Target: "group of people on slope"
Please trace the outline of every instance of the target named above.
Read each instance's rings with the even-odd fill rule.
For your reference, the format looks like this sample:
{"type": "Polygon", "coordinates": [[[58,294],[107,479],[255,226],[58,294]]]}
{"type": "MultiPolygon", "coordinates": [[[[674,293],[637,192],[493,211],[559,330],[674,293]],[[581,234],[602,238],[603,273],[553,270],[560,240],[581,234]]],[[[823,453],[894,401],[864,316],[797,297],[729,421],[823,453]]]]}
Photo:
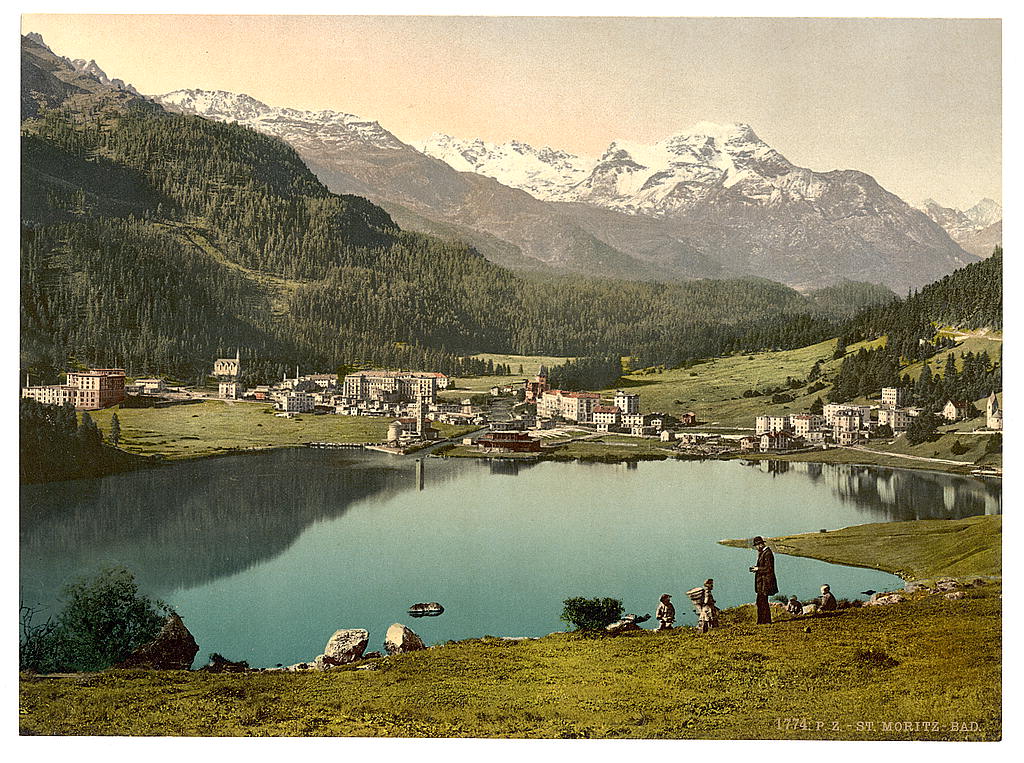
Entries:
{"type": "MultiPolygon", "coordinates": [[[[698,616],[698,623],[697,628],[703,633],[719,625],[719,612],[712,592],[714,584],[713,579],[706,579],[702,587],[693,589],[687,593],[693,603],[698,616]]],[[[669,594],[662,594],[655,618],[659,621],[659,630],[665,630],[673,627],[675,619],[675,609],[669,594]]]]}
{"type": "MultiPolygon", "coordinates": [[[[758,554],[756,564],[748,569],[754,574],[754,586],[756,598],[757,624],[770,624],[772,620],[769,597],[778,594],[778,589],[773,552],[761,536],[752,538],[752,545],[758,554]]],[[[687,592],[693,602],[698,616],[698,630],[703,633],[719,625],[718,611],[712,591],[714,584],[713,579],[707,579],[702,587],[687,592]]],[[[656,614],[660,630],[672,628],[675,620],[675,610],[669,594],[662,594],[656,614]]],[[[817,610],[826,612],[837,610],[838,604],[828,585],[822,585],[821,596],[816,602],[817,610]]],[[[784,608],[792,615],[803,614],[803,605],[792,595],[784,608]]]]}

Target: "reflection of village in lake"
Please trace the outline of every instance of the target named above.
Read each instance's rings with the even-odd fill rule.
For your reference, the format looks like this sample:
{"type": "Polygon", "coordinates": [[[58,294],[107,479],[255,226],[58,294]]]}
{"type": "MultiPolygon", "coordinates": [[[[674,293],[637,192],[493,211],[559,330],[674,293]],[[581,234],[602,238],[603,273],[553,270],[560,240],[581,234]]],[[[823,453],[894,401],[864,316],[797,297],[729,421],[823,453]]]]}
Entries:
{"type": "Polygon", "coordinates": [[[937,472],[885,468],[851,464],[829,464],[767,460],[742,462],[748,467],[774,476],[805,477],[828,486],[836,496],[878,516],[879,520],[898,520],[960,518],[985,514],[1001,514],[1001,479],[985,477],[969,477],[937,472]]]}
{"type": "MultiPolygon", "coordinates": [[[[721,489],[738,470],[759,472],[778,489],[750,484],[749,494],[775,495],[779,509],[793,515],[817,505],[822,487],[869,521],[962,517],[1001,511],[1000,482],[940,473],[857,466],[774,461],[743,462],[537,463],[508,459],[486,460],[382,457],[376,454],[319,451],[300,448],[180,463],[96,479],[22,487],[21,536],[22,594],[36,601],[49,600],[69,579],[105,564],[124,564],[136,573],[141,586],[157,595],[240,574],[283,555],[306,533],[315,532],[355,510],[374,518],[392,501],[411,490],[419,495],[420,518],[402,517],[402,522],[425,521],[445,511],[437,501],[465,501],[487,514],[497,491],[512,497],[546,483],[550,508],[571,517],[592,507],[575,504],[586,482],[608,483],[611,498],[619,492],[633,522],[638,519],[629,497],[642,490],[667,489],[666,506],[687,514],[723,511],[721,489]]],[[[449,541],[457,542],[459,527],[451,527],[449,541]]],[[[859,523],[852,516],[843,524],[859,523]]],[[[816,517],[807,526],[820,526],[816,517]]]]}

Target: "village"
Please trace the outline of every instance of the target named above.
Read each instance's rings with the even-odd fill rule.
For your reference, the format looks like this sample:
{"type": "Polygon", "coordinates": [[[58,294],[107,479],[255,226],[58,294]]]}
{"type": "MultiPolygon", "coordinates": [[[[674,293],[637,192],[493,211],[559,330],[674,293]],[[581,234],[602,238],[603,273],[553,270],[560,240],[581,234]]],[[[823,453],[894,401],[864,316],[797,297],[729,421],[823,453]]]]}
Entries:
{"type": "MultiPolygon", "coordinates": [[[[548,371],[542,364],[534,378],[490,387],[488,399],[472,396],[451,400],[438,395],[455,387],[455,380],[444,373],[429,371],[358,370],[343,376],[327,373],[296,374],[272,385],[243,386],[241,352],[232,357],[215,359],[212,369],[217,391],[173,386],[158,378],[137,378],[128,383],[124,369],[93,369],[68,372],[65,385],[24,385],[20,395],[51,405],[71,404],[80,411],[157,403],[165,405],[206,399],[272,404],[275,416],[291,420],[303,414],[390,418],[385,440],[365,445],[391,453],[406,453],[445,439],[435,423],[463,428],[458,455],[544,454],[569,441],[614,435],[618,445],[631,440],[656,442],[663,451],[691,457],[728,457],[743,454],[781,454],[862,446],[873,440],[892,439],[906,432],[924,409],[908,405],[907,387],[884,387],[877,403],[832,402],[820,406],[821,413],[767,413],[756,416],[751,432],[699,420],[697,413],[641,412],[640,394],[620,389],[613,394],[548,388],[548,371]]],[[[950,400],[936,414],[947,424],[972,418],[978,413],[970,402],[950,400]]],[[[994,391],[986,400],[983,431],[1002,431],[1002,409],[994,391]]],[[[330,447],[333,443],[309,442],[309,446],[330,447]]]]}

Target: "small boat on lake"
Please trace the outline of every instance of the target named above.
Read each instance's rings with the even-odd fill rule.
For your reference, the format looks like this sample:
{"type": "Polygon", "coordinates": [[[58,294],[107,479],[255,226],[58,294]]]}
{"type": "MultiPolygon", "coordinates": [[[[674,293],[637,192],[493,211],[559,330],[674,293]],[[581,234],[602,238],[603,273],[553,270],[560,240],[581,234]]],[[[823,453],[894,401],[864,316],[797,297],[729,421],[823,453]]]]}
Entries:
{"type": "Polygon", "coordinates": [[[409,607],[408,614],[413,617],[438,616],[444,612],[444,607],[437,602],[430,602],[428,603],[418,603],[409,607]]]}

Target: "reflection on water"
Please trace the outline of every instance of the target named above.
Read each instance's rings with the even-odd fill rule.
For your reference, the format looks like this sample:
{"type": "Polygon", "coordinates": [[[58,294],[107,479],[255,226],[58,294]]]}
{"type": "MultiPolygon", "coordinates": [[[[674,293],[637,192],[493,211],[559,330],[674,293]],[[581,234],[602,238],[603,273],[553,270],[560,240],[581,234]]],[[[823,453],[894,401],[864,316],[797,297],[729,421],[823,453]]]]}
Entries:
{"type": "MultiPolygon", "coordinates": [[[[33,570],[32,579],[22,581],[25,595],[57,590],[74,570],[95,569],[104,564],[123,564],[135,572],[143,589],[155,591],[192,586],[237,573],[281,554],[308,526],[342,516],[352,504],[372,496],[384,498],[424,484],[424,466],[407,460],[368,458],[338,452],[291,449],[250,456],[216,458],[88,480],[21,487],[21,554],[33,570]],[[46,565],[31,564],[35,559],[47,559],[46,565]]],[[[433,476],[436,483],[453,477],[452,470],[440,470],[433,476]]]]}
{"type": "MultiPolygon", "coordinates": [[[[21,597],[28,603],[52,604],[63,584],[104,564],[123,564],[135,573],[143,590],[177,607],[205,653],[215,650],[257,666],[297,661],[315,656],[329,634],[341,627],[365,627],[382,639],[388,624],[406,619],[410,602],[444,602],[445,617],[417,618],[417,631],[429,643],[481,635],[540,635],[558,629],[562,601],[569,596],[614,596],[639,615],[654,608],[663,591],[677,596],[713,576],[721,607],[751,601],[750,551],[719,546],[718,538],[780,535],[877,521],[964,516],[1001,512],[999,481],[942,474],[857,466],[774,462],[668,461],[625,464],[595,464],[394,457],[381,454],[293,449],[189,462],[98,479],[21,488],[21,597]]],[[[789,557],[777,560],[782,592],[810,599],[825,582],[842,598],[900,583],[885,573],[789,557]]],[[[677,623],[691,622],[693,614],[678,605],[677,623]]]]}
{"type": "Polygon", "coordinates": [[[956,518],[1001,513],[1001,480],[989,477],[969,477],[936,472],[883,468],[850,464],[827,464],[768,460],[743,462],[746,466],[777,477],[786,476],[791,479],[808,479],[827,486],[834,495],[868,513],[876,515],[879,520],[899,520],[956,518]]]}

